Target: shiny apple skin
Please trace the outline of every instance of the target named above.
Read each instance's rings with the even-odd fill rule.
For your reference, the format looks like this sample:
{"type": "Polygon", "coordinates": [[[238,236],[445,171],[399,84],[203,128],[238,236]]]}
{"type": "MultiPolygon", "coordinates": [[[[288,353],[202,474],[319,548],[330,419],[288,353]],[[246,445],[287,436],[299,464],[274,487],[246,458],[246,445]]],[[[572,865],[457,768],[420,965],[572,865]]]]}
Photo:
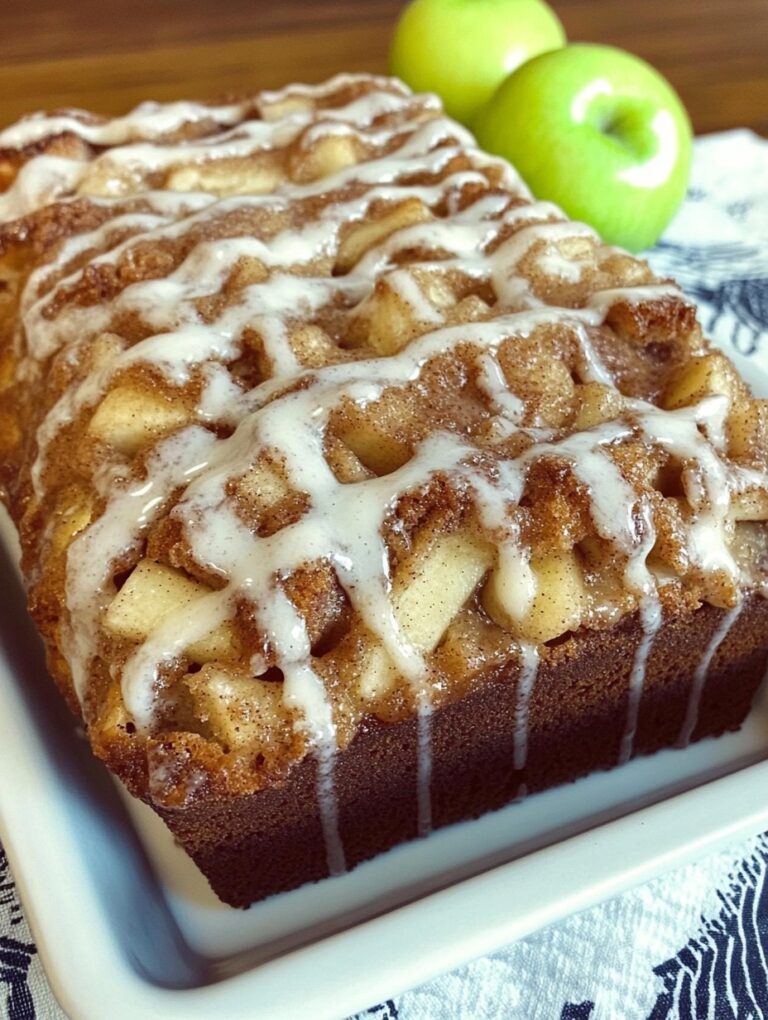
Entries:
{"type": "Polygon", "coordinates": [[[670,84],[650,65],[625,51],[603,45],[577,44],[531,59],[506,79],[472,124],[480,146],[507,159],[516,167],[536,197],[556,202],[571,218],[591,224],[607,242],[635,252],[653,246],[683,201],[689,176],[692,147],[691,125],[685,108],[670,84]]]}

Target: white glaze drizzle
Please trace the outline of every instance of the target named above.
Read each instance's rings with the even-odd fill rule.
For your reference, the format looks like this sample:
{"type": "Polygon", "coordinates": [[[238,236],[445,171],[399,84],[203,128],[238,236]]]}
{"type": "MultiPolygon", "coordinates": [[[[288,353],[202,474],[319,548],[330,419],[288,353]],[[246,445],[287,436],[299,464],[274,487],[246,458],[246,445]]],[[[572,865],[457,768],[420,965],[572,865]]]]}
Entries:
{"type": "Polygon", "coordinates": [[[525,403],[521,398],[511,392],[501,367],[496,359],[489,352],[483,352],[477,360],[479,368],[478,384],[488,398],[490,405],[495,412],[514,425],[519,425],[525,409],[525,403]]]}
{"type": "Polygon", "coordinates": [[[743,608],[743,602],[725,612],[708,644],[696,669],[690,690],[685,716],[678,739],[678,747],[686,747],[690,742],[698,722],[701,700],[704,688],[713,658],[736,622],[743,608]]]}
{"type": "Polygon", "coordinates": [[[513,763],[516,771],[522,771],[526,766],[528,755],[529,712],[530,701],[539,667],[539,651],[536,645],[524,642],[521,646],[521,667],[518,681],[516,702],[514,716],[514,730],[513,763]]]}
{"type": "Polygon", "coordinates": [[[641,628],[641,636],[634,654],[629,682],[627,716],[625,727],[620,746],[618,762],[623,765],[632,757],[648,660],[654,639],[662,623],[662,612],[659,599],[650,593],[641,597],[639,613],[641,628]]]}
{"type": "MultiPolygon", "coordinates": [[[[139,483],[120,484],[115,477],[119,472],[106,471],[96,478],[104,492],[110,491],[110,499],[104,514],[91,524],[70,546],[66,585],[67,604],[78,608],[77,621],[93,627],[115,592],[112,577],[114,560],[135,548],[145,530],[160,513],[172,489],[190,479],[205,466],[208,453],[214,442],[214,436],[206,430],[192,426],[160,442],[149,458],[146,479],[139,483]]],[[[86,693],[87,670],[94,651],[93,634],[78,626],[72,626],[64,633],[75,690],[82,703],[86,693]]],[[[154,690],[150,687],[145,694],[150,700],[154,690]]]]}
{"type": "Polygon", "coordinates": [[[431,704],[426,696],[421,696],[417,705],[417,831],[419,836],[426,837],[432,830],[431,786],[432,770],[432,708],[431,704]]]}
{"type": "MultiPolygon", "coordinates": [[[[318,799],[331,871],[344,868],[333,785],[335,730],[329,698],[312,663],[306,626],[281,587],[281,581],[308,560],[330,561],[357,614],[412,688],[418,711],[418,828],[424,834],[431,828],[431,703],[424,657],[406,641],[390,606],[388,554],[380,532],[386,515],[402,493],[424,486],[437,471],[463,478],[473,494],[481,521],[497,537],[499,568],[518,589],[521,619],[535,594],[533,575],[511,511],[523,494],[528,467],[541,456],[565,459],[588,491],[596,530],[624,556],[626,585],[637,597],[643,631],[631,670],[628,715],[620,758],[631,756],[648,652],[661,619],[655,581],[645,562],[655,538],[647,507],[638,508],[645,525],[638,532],[636,496],[610,456],[610,445],[639,434],[687,463],[683,484],[694,512],[690,533],[692,557],[705,569],[737,574],[724,537],[730,493],[758,482],[721,461],[727,400],[666,413],[643,401],[625,401],[625,419],[562,438],[521,426],[525,403],[510,391],[495,355],[500,343],[551,322],[571,329],[580,349],[582,380],[616,386],[592,348],[587,330],[600,325],[612,304],[681,297],[674,285],[656,284],[594,292],[585,309],[554,309],[539,300],[516,268],[536,245],[538,268],[575,280],[586,264],[564,263],[556,244],[567,237],[595,238],[591,229],[568,223],[551,203],[513,204],[528,194],[510,168],[503,168],[503,181],[510,194],[483,194],[459,211],[461,189],[487,182],[482,169],[504,166],[474,149],[469,134],[443,117],[411,122],[436,107],[432,99],[415,100],[400,86],[377,79],[377,90],[334,109],[290,111],[274,121],[242,118],[256,109],[247,103],[215,108],[194,104],[143,107],[116,121],[93,124],[75,115],[29,119],[0,136],[0,144],[24,145],[65,129],[93,144],[114,146],[92,160],[33,156],[0,200],[0,218],[13,218],[73,193],[98,160],[133,168],[139,175],[190,162],[241,155],[330,134],[352,136],[373,149],[369,159],[311,184],[282,183],[272,194],[219,199],[214,195],[140,192],[151,212],[122,215],[61,245],[55,264],[63,268],[90,248],[100,252],[91,262],[113,264],[136,244],[181,237],[198,224],[243,209],[285,211],[293,203],[342,195],[299,229],[289,228],[266,240],[241,237],[198,243],[171,275],[127,286],[110,305],[84,309],[65,304],[52,322],[43,312],[51,300],[83,277],[80,268],[49,289],[50,265],[32,274],[22,303],[28,373],[80,334],[84,349],[118,312],[135,312],[156,332],[66,391],[41,425],[34,485],[42,493],[47,445],[67,422],[99,401],[119,369],[147,363],[173,386],[184,386],[196,370],[205,373],[198,418],[236,427],[229,439],[219,439],[194,424],[157,445],[141,483],[118,482],[102,516],[71,544],[66,595],[71,619],[69,654],[78,694],[82,699],[101,614],[113,591],[110,568],[116,553],[136,548],[175,485],[187,485],[171,514],[181,522],[193,556],[225,581],[225,587],[167,616],[127,663],[122,676],[125,705],[140,728],[149,729],[163,664],[231,615],[236,599],[249,599],[284,677],[284,693],[318,758],[318,799]],[[435,434],[400,470],[354,485],[338,484],[325,459],[322,437],[331,412],[344,397],[365,405],[389,387],[414,382],[429,360],[464,343],[477,347],[478,387],[485,394],[503,435],[524,430],[538,442],[515,460],[500,459],[493,479],[477,466],[474,447],[453,434],[435,434]],[[303,371],[290,342],[290,330],[335,301],[360,310],[383,275],[423,325],[435,326],[394,355],[303,371]],[[226,502],[226,483],[261,450],[277,455],[292,486],[307,493],[311,508],[301,520],[265,539],[254,536],[226,502]],[[370,249],[351,271],[339,277],[286,272],[334,253],[343,223],[366,218],[373,202],[398,202],[411,196],[431,207],[443,201],[453,216],[403,228],[370,249]],[[501,310],[492,321],[450,326],[396,259],[410,245],[428,253],[418,267],[489,278],[501,310]],[[213,321],[201,324],[194,301],[218,293],[238,257],[259,258],[269,272],[213,321]],[[240,354],[244,329],[256,329],[271,365],[271,378],[247,393],[234,384],[225,365],[240,354]],[[180,144],[164,144],[167,133],[208,117],[222,126],[218,134],[180,144]],[[470,154],[473,168],[446,175],[436,184],[402,184],[402,174],[440,175],[459,154],[470,154]],[[516,230],[489,255],[486,249],[510,226],[516,230]],[[395,115],[394,127],[375,124],[381,115],[395,115]],[[120,228],[132,235],[114,244],[109,240],[120,228]],[[286,379],[304,383],[286,391],[286,379]]],[[[528,705],[538,666],[539,650],[523,643],[515,722],[514,767],[524,768],[528,741],[528,705]]],[[[321,87],[299,87],[261,96],[260,110],[299,96],[317,102],[353,80],[341,77],[321,87]]]]}
{"type": "Polygon", "coordinates": [[[124,146],[136,138],[149,140],[177,131],[183,126],[208,118],[224,125],[233,125],[242,120],[251,104],[241,103],[218,106],[182,101],[171,103],[144,102],[126,115],[100,121],[94,118],[85,119],[78,111],[49,115],[39,113],[31,115],[0,132],[0,147],[21,147],[65,132],[75,134],[89,142],[101,146],[124,146]]]}

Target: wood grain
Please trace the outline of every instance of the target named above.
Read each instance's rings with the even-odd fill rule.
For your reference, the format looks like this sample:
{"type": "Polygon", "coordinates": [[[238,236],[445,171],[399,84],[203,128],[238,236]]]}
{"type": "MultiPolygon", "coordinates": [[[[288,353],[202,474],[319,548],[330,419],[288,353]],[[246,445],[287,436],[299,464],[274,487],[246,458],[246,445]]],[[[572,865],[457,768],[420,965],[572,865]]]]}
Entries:
{"type": "MultiPolygon", "coordinates": [[[[105,113],[118,113],[145,98],[210,97],[280,85],[293,80],[316,81],[339,70],[385,71],[390,31],[401,5],[397,0],[287,0],[277,4],[242,0],[40,0],[3,0],[3,61],[0,67],[0,123],[6,123],[31,110],[78,104],[105,113]]],[[[605,42],[628,48],[654,63],[680,91],[698,133],[745,125],[768,135],[768,0],[553,0],[571,40],[605,42]]]]}

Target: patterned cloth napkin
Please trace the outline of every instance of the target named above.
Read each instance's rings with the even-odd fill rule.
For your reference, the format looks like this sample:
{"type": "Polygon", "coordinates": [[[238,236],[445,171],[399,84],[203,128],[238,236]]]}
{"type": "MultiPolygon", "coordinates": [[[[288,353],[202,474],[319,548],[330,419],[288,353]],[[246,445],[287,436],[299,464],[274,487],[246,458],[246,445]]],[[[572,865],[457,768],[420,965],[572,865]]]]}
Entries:
{"type": "MultiPolygon", "coordinates": [[[[549,928],[363,1013],[356,1020],[622,1020],[760,1020],[768,1015],[768,833],[687,866],[549,928]]],[[[708,333],[768,366],[768,143],[745,130],[697,139],[690,193],[678,216],[649,258],[656,271],[676,277],[700,306],[703,326],[708,333]]],[[[0,1019],[9,1020],[64,1020],[46,981],[13,886],[5,855],[0,847],[0,1019]]]]}

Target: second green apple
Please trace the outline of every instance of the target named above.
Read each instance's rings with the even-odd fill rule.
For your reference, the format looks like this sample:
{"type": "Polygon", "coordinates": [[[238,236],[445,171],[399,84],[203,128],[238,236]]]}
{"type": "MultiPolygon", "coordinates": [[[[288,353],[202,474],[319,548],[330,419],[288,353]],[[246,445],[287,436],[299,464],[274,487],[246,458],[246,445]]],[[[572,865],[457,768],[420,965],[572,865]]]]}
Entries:
{"type": "Polygon", "coordinates": [[[637,252],[654,244],[680,205],[686,191],[691,157],[691,126],[684,107],[667,81],[647,63],[624,51],[608,46],[578,44],[536,57],[508,77],[472,124],[481,147],[506,158],[516,167],[537,198],[557,202],[571,218],[588,222],[609,242],[637,252]]]}

